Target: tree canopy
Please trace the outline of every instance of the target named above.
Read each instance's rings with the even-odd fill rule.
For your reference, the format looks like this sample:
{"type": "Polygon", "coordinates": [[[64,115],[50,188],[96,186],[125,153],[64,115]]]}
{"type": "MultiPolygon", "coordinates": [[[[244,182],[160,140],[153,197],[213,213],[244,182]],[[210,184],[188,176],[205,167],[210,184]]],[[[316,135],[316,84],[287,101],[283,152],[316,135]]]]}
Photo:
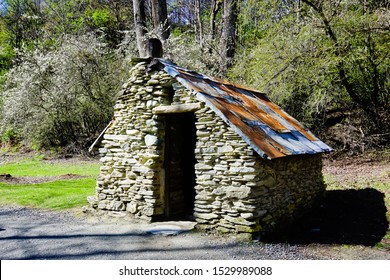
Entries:
{"type": "Polygon", "coordinates": [[[383,0],[244,0],[111,0],[1,0],[0,5],[0,115],[2,143],[21,143],[30,147],[63,149],[74,145],[83,150],[112,117],[112,108],[118,90],[126,78],[129,57],[146,56],[144,43],[147,38],[159,37],[163,44],[165,56],[179,64],[207,74],[229,79],[264,91],[276,102],[311,129],[332,141],[334,145],[349,149],[363,145],[385,145],[389,143],[390,105],[389,82],[390,66],[390,4],[383,0]]]}

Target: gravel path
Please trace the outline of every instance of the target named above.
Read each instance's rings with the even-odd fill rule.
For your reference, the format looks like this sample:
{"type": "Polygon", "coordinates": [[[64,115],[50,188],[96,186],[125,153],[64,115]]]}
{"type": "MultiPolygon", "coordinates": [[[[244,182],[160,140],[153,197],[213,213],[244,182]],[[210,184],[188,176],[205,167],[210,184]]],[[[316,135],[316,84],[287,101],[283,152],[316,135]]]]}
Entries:
{"type": "MultiPolygon", "coordinates": [[[[52,259],[101,260],[106,259],[117,260],[140,259],[182,259],[209,260],[238,259],[286,259],[300,260],[305,259],[390,259],[390,252],[362,246],[338,246],[312,244],[308,245],[266,244],[259,242],[241,242],[230,235],[222,236],[202,233],[194,231],[185,231],[176,235],[167,236],[151,234],[149,229],[162,227],[164,223],[150,224],[139,224],[116,218],[104,218],[85,215],[81,212],[51,211],[14,207],[0,207],[0,259],[52,259]]],[[[188,223],[170,223],[171,229],[179,226],[183,229],[188,229],[188,223]]]]}
{"type": "Polygon", "coordinates": [[[90,218],[67,212],[56,212],[24,208],[8,208],[0,207],[0,259],[76,259],[80,260],[89,259],[112,259],[116,260],[125,259],[305,259],[310,258],[299,247],[280,244],[245,243],[235,240],[233,236],[217,236],[191,231],[184,232],[173,236],[164,236],[147,233],[147,229],[155,225],[129,223],[125,221],[110,222],[95,218],[90,218]]]}

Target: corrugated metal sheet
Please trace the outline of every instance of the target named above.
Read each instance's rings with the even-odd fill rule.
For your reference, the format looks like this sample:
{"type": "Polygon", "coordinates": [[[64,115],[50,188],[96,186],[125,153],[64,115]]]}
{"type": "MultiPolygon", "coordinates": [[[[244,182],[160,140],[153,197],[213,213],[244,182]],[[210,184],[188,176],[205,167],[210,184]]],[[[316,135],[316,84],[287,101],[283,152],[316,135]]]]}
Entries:
{"type": "Polygon", "coordinates": [[[332,151],[332,149],[320,140],[304,127],[296,120],[271,101],[264,93],[222,80],[199,74],[195,72],[178,66],[167,60],[162,59],[158,59],[163,65],[165,71],[188,89],[194,91],[199,99],[203,101],[219,116],[229,125],[261,156],[265,158],[272,159],[291,155],[312,154],[332,151]]]}

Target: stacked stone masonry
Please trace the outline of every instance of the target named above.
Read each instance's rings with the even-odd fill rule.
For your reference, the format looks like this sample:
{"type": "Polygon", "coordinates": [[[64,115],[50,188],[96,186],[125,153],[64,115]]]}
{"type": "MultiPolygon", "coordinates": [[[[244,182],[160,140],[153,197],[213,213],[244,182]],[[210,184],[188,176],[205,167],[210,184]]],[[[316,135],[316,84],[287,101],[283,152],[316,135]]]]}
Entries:
{"type": "MultiPolygon", "coordinates": [[[[124,86],[115,106],[114,120],[104,135],[99,151],[102,163],[97,181],[96,195],[95,199],[90,199],[92,206],[100,210],[125,211],[133,217],[148,221],[167,212],[165,199],[173,199],[166,196],[166,171],[164,167],[166,128],[166,115],[153,113],[156,107],[183,104],[199,104],[199,109],[194,111],[196,132],[195,153],[195,195],[193,209],[193,214],[200,229],[213,229],[223,232],[233,232],[251,235],[272,230],[280,221],[284,221],[310,206],[324,191],[321,155],[291,156],[270,161],[262,158],[228,125],[203,103],[197,100],[196,95],[187,90],[163,71],[148,72],[146,62],[141,62],[133,67],[130,72],[130,78],[124,86]]],[[[170,177],[180,173],[178,169],[169,172],[170,177]]]]}

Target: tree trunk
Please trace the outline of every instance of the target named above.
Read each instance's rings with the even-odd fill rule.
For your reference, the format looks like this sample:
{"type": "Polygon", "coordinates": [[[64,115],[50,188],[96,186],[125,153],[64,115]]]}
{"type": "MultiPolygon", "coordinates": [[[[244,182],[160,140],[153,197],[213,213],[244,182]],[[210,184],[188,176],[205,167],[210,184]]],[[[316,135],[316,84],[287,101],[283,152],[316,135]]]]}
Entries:
{"type": "Polygon", "coordinates": [[[215,38],[216,26],[216,18],[217,14],[221,7],[222,2],[219,0],[213,0],[212,2],[210,20],[210,35],[211,39],[213,39],[215,38]]]}
{"type": "Polygon", "coordinates": [[[134,18],[134,23],[136,35],[137,45],[140,57],[145,57],[146,55],[146,45],[145,41],[146,27],[145,3],[145,1],[143,0],[133,0],[134,18]]]}
{"type": "Polygon", "coordinates": [[[221,52],[222,64],[221,62],[222,71],[225,72],[228,68],[232,66],[234,56],[235,52],[236,26],[237,18],[237,0],[225,0],[223,3],[223,23],[221,41],[221,52]]]}
{"type": "Polygon", "coordinates": [[[178,26],[181,26],[182,18],[182,4],[181,0],[177,0],[176,2],[178,3],[176,3],[177,9],[177,22],[178,26]]]}
{"type": "Polygon", "coordinates": [[[162,40],[164,41],[168,38],[170,34],[170,30],[168,22],[167,13],[167,7],[166,0],[153,0],[151,1],[152,7],[152,19],[154,28],[157,32],[162,40]]]}
{"type": "Polygon", "coordinates": [[[198,37],[199,35],[200,48],[203,49],[203,26],[201,16],[201,11],[200,0],[195,0],[194,2],[195,8],[196,26],[198,37]]]}

